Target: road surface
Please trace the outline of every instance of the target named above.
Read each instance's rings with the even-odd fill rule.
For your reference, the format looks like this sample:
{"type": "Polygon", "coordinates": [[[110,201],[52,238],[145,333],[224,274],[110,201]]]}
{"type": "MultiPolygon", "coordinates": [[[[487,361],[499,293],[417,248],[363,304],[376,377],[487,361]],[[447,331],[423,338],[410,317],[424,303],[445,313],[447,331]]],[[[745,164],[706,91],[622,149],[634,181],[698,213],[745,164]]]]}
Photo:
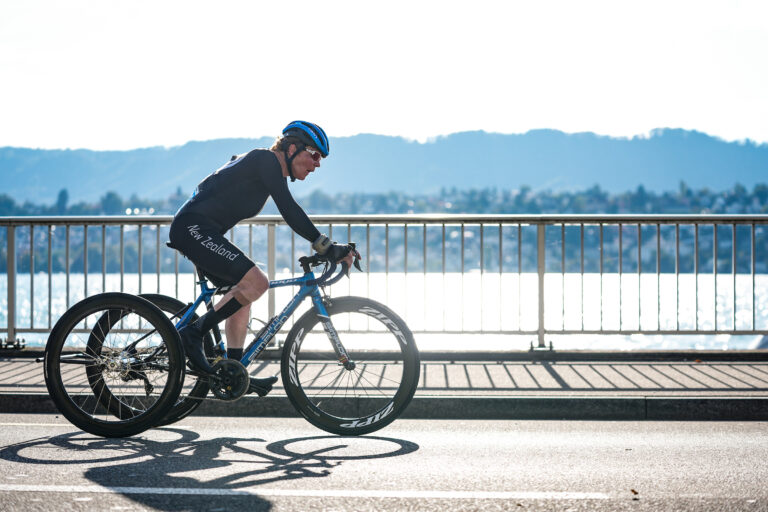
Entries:
{"type": "Polygon", "coordinates": [[[0,511],[11,510],[169,510],[297,510],[623,510],[768,510],[768,424],[756,422],[636,422],[399,420],[381,432],[360,438],[342,438],[325,434],[300,419],[192,417],[168,428],[153,430],[129,439],[102,439],[80,432],[59,416],[0,414],[0,511]]]}

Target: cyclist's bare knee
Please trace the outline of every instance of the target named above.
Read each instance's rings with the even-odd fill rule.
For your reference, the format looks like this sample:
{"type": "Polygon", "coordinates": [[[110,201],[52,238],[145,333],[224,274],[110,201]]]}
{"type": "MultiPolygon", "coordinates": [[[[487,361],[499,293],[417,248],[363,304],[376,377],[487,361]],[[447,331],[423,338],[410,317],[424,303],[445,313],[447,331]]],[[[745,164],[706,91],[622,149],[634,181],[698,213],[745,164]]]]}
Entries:
{"type": "Polygon", "coordinates": [[[267,275],[257,267],[253,266],[237,284],[234,289],[234,295],[240,303],[247,304],[253,302],[263,295],[269,289],[269,281],[267,275]]]}

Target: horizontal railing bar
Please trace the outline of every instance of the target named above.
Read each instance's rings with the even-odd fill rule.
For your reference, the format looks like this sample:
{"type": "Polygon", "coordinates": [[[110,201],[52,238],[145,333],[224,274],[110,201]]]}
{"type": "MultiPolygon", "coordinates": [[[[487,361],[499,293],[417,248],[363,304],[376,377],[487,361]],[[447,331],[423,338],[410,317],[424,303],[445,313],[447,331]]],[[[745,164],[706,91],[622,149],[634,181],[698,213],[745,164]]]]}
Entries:
{"type": "MultiPolygon", "coordinates": [[[[502,331],[484,330],[427,330],[411,329],[412,334],[429,335],[458,334],[486,334],[509,335],[520,335],[522,336],[535,335],[539,332],[535,330],[519,331],[514,330],[512,331],[506,330],[502,331]]],[[[50,333],[52,329],[37,328],[33,329],[23,328],[16,328],[15,333],[40,334],[50,333]]],[[[134,332],[147,332],[145,331],[120,329],[118,330],[114,329],[109,332],[121,333],[134,332]]],[[[355,332],[378,333],[381,331],[349,331],[343,328],[338,328],[338,332],[355,332]]],[[[90,329],[78,329],[71,331],[75,333],[91,333],[90,329]]],[[[0,328],[0,334],[8,331],[4,328],[0,328]]],[[[286,328],[281,334],[288,333],[286,328]]],[[[649,334],[658,334],[655,331],[649,334]]],[[[321,329],[316,332],[322,332],[321,329]]]]}
{"type": "MultiPolygon", "coordinates": [[[[32,329],[26,328],[19,328],[15,329],[15,333],[40,334],[46,334],[51,332],[51,329],[41,328],[36,328],[32,329]]],[[[147,333],[146,329],[139,330],[137,329],[110,329],[109,333],[147,333]]],[[[92,329],[79,328],[72,330],[69,332],[81,334],[88,334],[92,332],[92,329]]],[[[4,328],[0,328],[0,333],[8,331],[4,328]]],[[[0,354],[2,354],[1,350],[0,354]]]]}
{"type": "MultiPolygon", "coordinates": [[[[387,214],[365,215],[313,215],[309,217],[317,224],[329,223],[374,224],[432,223],[463,224],[483,223],[538,224],[617,224],[621,223],[678,224],[768,224],[768,215],[762,214],[680,214],[676,215],[656,214],[612,214],[608,215],[592,214],[528,214],[524,215],[510,214],[499,215],[479,214],[425,214],[391,215],[387,214]]],[[[12,216],[0,217],[0,226],[37,225],[43,224],[48,225],[168,225],[174,217],[167,215],[129,216],[12,216]]],[[[284,224],[283,218],[278,215],[262,215],[244,220],[240,224],[284,224]]]]}
{"type": "Polygon", "coordinates": [[[722,334],[727,335],[768,335],[768,330],[692,330],[687,330],[683,329],[679,330],[639,330],[635,329],[627,330],[609,330],[545,330],[546,334],[551,335],[572,335],[576,334],[597,335],[628,335],[632,334],[653,335],[718,335],[722,334]]]}
{"type": "MultiPolygon", "coordinates": [[[[733,335],[745,336],[768,335],[768,330],[692,330],[616,330],[609,330],[544,330],[545,335],[630,335],[634,334],[649,335],[733,335]]],[[[527,330],[523,331],[511,330],[491,330],[487,329],[481,330],[428,330],[412,329],[412,333],[428,335],[459,334],[521,335],[525,336],[538,334],[538,330],[527,330]]],[[[41,328],[30,329],[26,328],[16,328],[15,333],[41,334],[50,333],[51,329],[41,328]]],[[[81,329],[71,332],[88,333],[92,331],[85,329],[81,329]]],[[[0,333],[7,333],[7,328],[0,328],[0,333]]],[[[119,332],[144,332],[138,331],[120,330],[119,332]]],[[[343,329],[338,329],[339,332],[349,332],[343,329]]]]}

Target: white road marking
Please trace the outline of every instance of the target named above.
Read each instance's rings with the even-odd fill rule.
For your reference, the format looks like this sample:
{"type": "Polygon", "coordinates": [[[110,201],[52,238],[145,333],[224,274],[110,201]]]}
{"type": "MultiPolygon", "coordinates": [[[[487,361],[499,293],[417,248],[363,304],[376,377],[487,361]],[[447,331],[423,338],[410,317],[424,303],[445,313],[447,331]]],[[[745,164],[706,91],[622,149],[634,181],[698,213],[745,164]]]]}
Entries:
{"type": "Polygon", "coordinates": [[[255,487],[249,487],[237,489],[150,487],[114,487],[110,488],[94,485],[67,486],[63,485],[26,485],[0,484],[0,492],[48,492],[71,493],[134,494],[229,496],[252,495],[266,497],[322,497],[380,498],[445,499],[492,499],[507,500],[511,499],[524,500],[582,500],[609,499],[608,494],[592,492],[542,492],[444,491],[408,491],[386,490],[314,490],[292,489],[274,489],[255,487]]]}
{"type": "MultiPolygon", "coordinates": [[[[69,423],[4,423],[0,422],[0,426],[14,426],[37,427],[70,427],[74,429],[78,428],[69,423]]],[[[172,427],[159,427],[162,428],[192,428],[192,425],[174,424],[172,427]]]]}
{"type": "Polygon", "coordinates": [[[68,423],[0,423],[0,426],[21,426],[34,427],[39,426],[52,427],[50,426],[57,427],[69,427],[76,428],[72,424],[68,423]]]}

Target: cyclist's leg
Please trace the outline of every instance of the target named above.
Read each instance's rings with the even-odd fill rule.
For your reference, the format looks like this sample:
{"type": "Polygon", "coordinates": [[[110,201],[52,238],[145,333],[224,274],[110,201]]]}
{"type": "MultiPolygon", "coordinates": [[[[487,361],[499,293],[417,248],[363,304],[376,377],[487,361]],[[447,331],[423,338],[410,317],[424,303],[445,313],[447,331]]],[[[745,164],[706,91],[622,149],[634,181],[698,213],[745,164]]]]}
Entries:
{"type": "Polygon", "coordinates": [[[237,283],[213,308],[217,309],[233,298],[245,306],[228,318],[225,327],[228,348],[242,349],[247,333],[247,327],[250,316],[250,304],[262,296],[269,289],[269,280],[262,270],[254,265],[237,283]]]}
{"type": "MultiPolygon", "coordinates": [[[[228,300],[248,301],[249,305],[242,308],[230,317],[226,319],[225,328],[227,339],[227,358],[241,360],[243,353],[243,348],[247,334],[248,322],[250,318],[250,304],[264,294],[269,289],[269,281],[266,275],[257,267],[253,267],[234,288],[223,297],[220,303],[224,303],[228,300]]],[[[277,380],[276,376],[264,378],[250,377],[249,393],[256,393],[260,396],[264,396],[271,391],[273,385],[277,380]]]]}
{"type": "Polygon", "coordinates": [[[243,283],[245,292],[235,289],[229,293],[210,310],[193,323],[185,327],[179,331],[184,348],[191,364],[202,371],[209,373],[213,371],[205,356],[202,344],[202,337],[215,325],[238,312],[242,307],[250,303],[248,295],[250,281],[258,278],[260,271],[254,272],[255,264],[237,247],[226,239],[216,226],[209,223],[204,217],[196,215],[183,215],[174,219],[169,235],[174,246],[207,274],[219,286],[243,283]]]}
{"type": "Polygon", "coordinates": [[[225,327],[227,342],[228,357],[240,359],[247,334],[248,324],[250,317],[250,305],[244,307],[226,320],[225,327]]]}

